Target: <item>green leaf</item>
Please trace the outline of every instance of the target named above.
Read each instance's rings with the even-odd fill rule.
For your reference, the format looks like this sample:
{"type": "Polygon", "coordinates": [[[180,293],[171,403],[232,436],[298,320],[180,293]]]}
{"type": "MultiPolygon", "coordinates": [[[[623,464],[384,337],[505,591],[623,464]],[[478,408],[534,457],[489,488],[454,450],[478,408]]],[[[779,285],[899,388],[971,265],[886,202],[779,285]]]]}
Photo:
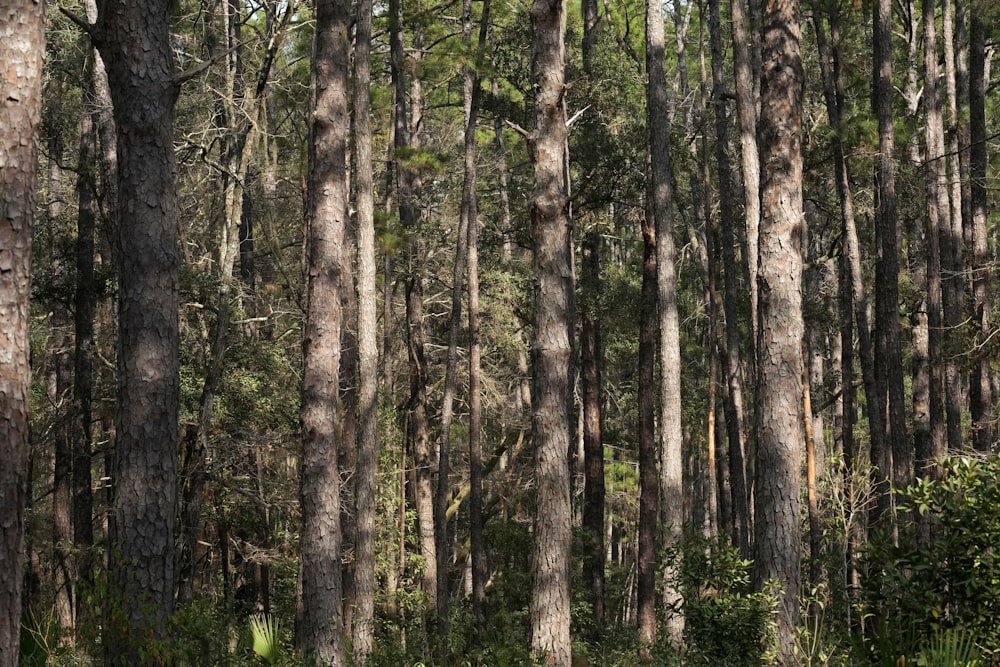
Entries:
{"type": "Polygon", "coordinates": [[[269,615],[259,614],[250,617],[249,621],[251,633],[253,637],[253,652],[261,657],[266,664],[273,665],[277,662],[280,651],[277,635],[278,627],[277,620],[269,615]]]}

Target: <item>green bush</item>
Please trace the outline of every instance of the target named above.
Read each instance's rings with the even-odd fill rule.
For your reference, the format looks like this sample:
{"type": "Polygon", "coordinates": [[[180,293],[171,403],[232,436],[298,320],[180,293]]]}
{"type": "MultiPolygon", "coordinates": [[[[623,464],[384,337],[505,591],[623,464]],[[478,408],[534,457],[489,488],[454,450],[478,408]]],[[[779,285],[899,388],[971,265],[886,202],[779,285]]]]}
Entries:
{"type": "Polygon", "coordinates": [[[743,560],[736,549],[719,541],[708,541],[701,538],[688,538],[685,542],[680,576],[685,603],[685,637],[686,649],[685,664],[694,667],[758,667],[766,664],[774,641],[775,599],[765,592],[751,592],[749,576],[750,561],[743,560]]]}
{"type": "Polygon", "coordinates": [[[952,628],[963,628],[970,633],[979,647],[989,654],[1000,654],[1000,624],[996,622],[1000,609],[1000,459],[955,456],[942,461],[943,474],[940,480],[921,479],[900,495],[898,544],[885,535],[874,538],[866,555],[864,589],[868,613],[874,633],[872,653],[879,654],[878,646],[891,647],[898,653],[904,645],[914,655],[936,635],[952,628]]]}

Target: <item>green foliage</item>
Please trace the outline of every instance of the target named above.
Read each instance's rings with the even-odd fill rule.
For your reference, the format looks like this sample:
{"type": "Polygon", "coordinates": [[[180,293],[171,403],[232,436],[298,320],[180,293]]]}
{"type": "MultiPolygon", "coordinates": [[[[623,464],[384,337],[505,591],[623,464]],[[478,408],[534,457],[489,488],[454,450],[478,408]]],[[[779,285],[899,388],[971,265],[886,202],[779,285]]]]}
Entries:
{"type": "Polygon", "coordinates": [[[956,628],[935,633],[917,656],[916,663],[922,667],[975,667],[980,663],[981,653],[976,645],[972,634],[956,628]]]}
{"type": "Polygon", "coordinates": [[[905,634],[911,631],[918,646],[953,628],[964,628],[984,651],[993,655],[1000,650],[1000,629],[995,622],[1000,608],[1000,559],[997,546],[1000,542],[1000,460],[955,456],[942,460],[943,476],[938,482],[925,476],[901,494],[900,507],[901,524],[897,546],[885,535],[873,539],[867,554],[867,574],[864,583],[868,612],[874,619],[893,619],[875,627],[880,641],[873,644],[873,653],[881,647],[904,644],[905,634]]]}
{"type": "Polygon", "coordinates": [[[737,550],[727,544],[698,537],[687,537],[684,544],[680,576],[685,603],[685,640],[687,647],[685,664],[695,667],[703,666],[754,667],[767,664],[769,650],[774,642],[776,599],[766,592],[751,592],[749,588],[749,570],[751,563],[741,558],[737,550]]]}
{"type": "Polygon", "coordinates": [[[250,617],[249,626],[253,642],[253,652],[269,665],[274,665],[278,660],[281,651],[278,639],[278,622],[272,615],[258,614],[250,617]]]}
{"type": "Polygon", "coordinates": [[[22,622],[20,636],[20,655],[19,666],[24,667],[50,667],[88,664],[85,656],[72,649],[57,622],[53,609],[42,613],[28,612],[26,619],[22,622]]]}

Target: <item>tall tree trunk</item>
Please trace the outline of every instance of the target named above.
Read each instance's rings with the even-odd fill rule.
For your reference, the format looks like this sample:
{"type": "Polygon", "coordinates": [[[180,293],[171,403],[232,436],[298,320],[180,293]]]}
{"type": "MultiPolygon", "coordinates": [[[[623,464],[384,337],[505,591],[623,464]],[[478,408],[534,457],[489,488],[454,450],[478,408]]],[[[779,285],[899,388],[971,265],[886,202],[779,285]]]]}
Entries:
{"type": "MultiPolygon", "coordinates": [[[[988,254],[987,203],[986,177],[987,169],[986,124],[985,100],[986,96],[986,31],[982,18],[974,14],[971,18],[969,68],[970,79],[969,103],[971,196],[973,309],[974,326],[977,330],[977,341],[982,345],[989,337],[991,308],[990,295],[991,273],[988,254]]],[[[972,439],[977,451],[989,451],[995,430],[992,426],[990,416],[992,401],[989,354],[977,351],[970,381],[970,403],[972,419],[972,439]]]]}
{"type": "MultiPolygon", "coordinates": [[[[725,336],[725,373],[732,405],[727,416],[727,430],[730,443],[730,478],[732,487],[735,527],[733,543],[744,557],[750,557],[749,528],[749,498],[746,475],[743,417],[743,386],[741,377],[739,320],[740,304],[737,283],[735,248],[739,242],[733,225],[736,212],[733,203],[735,199],[732,189],[732,170],[728,149],[728,115],[726,111],[723,52],[718,0],[711,0],[709,10],[709,25],[712,56],[713,104],[715,115],[715,149],[718,172],[720,217],[722,224],[721,250],[724,270],[725,336]]],[[[747,215],[758,215],[757,205],[747,215]]],[[[756,163],[753,168],[754,173],[760,168],[756,163]]],[[[752,255],[756,258],[756,247],[752,255]]]]}
{"type": "MultiPolygon", "coordinates": [[[[602,385],[603,345],[600,322],[600,296],[601,290],[600,265],[601,227],[598,212],[591,223],[582,242],[582,272],[581,289],[583,304],[580,320],[580,370],[584,458],[584,499],[582,517],[582,526],[586,543],[584,559],[584,581],[588,591],[597,634],[603,631],[605,616],[605,568],[604,513],[605,497],[601,399],[602,385]]],[[[593,64],[598,38],[599,16],[596,0],[586,0],[580,4],[584,28],[582,43],[584,70],[590,87],[595,85],[593,64]]]]}
{"type": "MultiPolygon", "coordinates": [[[[816,454],[816,431],[813,426],[810,373],[807,365],[803,364],[802,388],[803,392],[803,431],[806,454],[806,472],[809,545],[809,588],[814,590],[821,584],[822,562],[822,544],[817,487],[816,454]]],[[[809,354],[812,346],[806,345],[804,351],[809,354]]],[[[822,445],[822,430],[819,430],[820,441],[822,445]]]]}
{"type": "MultiPolygon", "coordinates": [[[[470,482],[469,511],[473,613],[480,642],[486,633],[486,590],[488,567],[483,529],[483,456],[481,440],[482,423],[481,368],[482,348],[480,334],[478,223],[476,144],[477,119],[481,93],[481,84],[478,70],[474,73],[467,68],[465,74],[470,103],[465,130],[465,173],[462,199],[464,214],[467,219],[467,240],[469,355],[469,476],[470,482]]],[[[483,4],[478,43],[476,53],[481,54],[486,47],[490,20],[490,1],[486,0],[483,4]]],[[[471,32],[471,0],[466,11],[469,32],[471,32]]],[[[481,55],[477,55],[476,67],[482,66],[481,55]]]]}
{"type": "Polygon", "coordinates": [[[533,580],[530,613],[532,651],[548,667],[569,667],[571,660],[570,625],[570,572],[571,516],[570,477],[567,456],[570,443],[570,393],[572,282],[568,209],[564,160],[567,132],[565,106],[565,41],[566,8],[562,0],[534,0],[530,12],[533,31],[531,66],[535,95],[536,118],[530,149],[534,167],[534,188],[530,205],[533,228],[535,290],[533,362],[533,440],[535,448],[535,482],[536,494],[532,564],[533,580]]]}
{"type": "MultiPolygon", "coordinates": [[[[680,347],[676,292],[677,286],[673,229],[669,126],[667,122],[668,103],[664,55],[664,29],[660,4],[649,1],[646,8],[646,62],[648,75],[647,108],[651,162],[651,207],[656,227],[657,271],[657,288],[659,312],[661,369],[660,444],[661,548],[669,549],[679,547],[683,518],[683,483],[680,375],[680,347]]],[[[681,598],[672,565],[668,565],[662,596],[665,606],[670,610],[665,627],[666,638],[673,645],[680,646],[683,639],[684,618],[679,609],[681,598]]]]}
{"type": "Polygon", "coordinates": [[[133,665],[149,664],[152,659],[141,652],[140,642],[151,636],[162,636],[174,602],[174,529],[176,513],[179,389],[179,237],[174,178],[176,169],[172,143],[173,109],[177,94],[169,29],[169,3],[149,0],[124,5],[106,0],[98,3],[98,21],[92,35],[106,64],[117,132],[119,223],[115,240],[119,296],[117,416],[111,541],[111,599],[120,602],[123,616],[107,624],[106,651],[112,662],[133,665]]]}
{"type": "Polygon", "coordinates": [[[4,185],[0,192],[0,321],[4,322],[4,333],[0,337],[0,419],[0,502],[0,667],[16,667],[18,663],[22,607],[22,581],[24,522],[27,482],[29,367],[29,301],[31,289],[31,247],[35,205],[36,176],[41,108],[42,63],[45,46],[43,2],[20,1],[9,4],[0,11],[0,61],[5,63],[7,85],[4,104],[0,108],[0,180],[4,185]]]}
{"type": "MultiPolygon", "coordinates": [[[[925,64],[924,90],[926,159],[925,170],[927,194],[926,198],[927,294],[928,359],[929,381],[929,451],[921,452],[927,457],[919,462],[922,467],[933,465],[932,461],[946,452],[945,425],[943,408],[944,392],[943,333],[942,304],[944,280],[942,276],[942,253],[947,248],[950,223],[945,156],[945,144],[940,94],[938,88],[938,55],[934,15],[936,0],[923,0],[925,64]]],[[[901,488],[900,481],[894,476],[894,483],[901,488]]]]}
{"type": "Polygon", "coordinates": [[[352,627],[352,659],[356,665],[365,666],[374,647],[374,613],[376,589],[375,573],[376,555],[376,483],[378,452],[378,391],[377,302],[373,175],[372,166],[372,134],[370,118],[372,0],[361,0],[357,7],[355,61],[354,103],[355,153],[354,167],[358,236],[357,276],[358,285],[359,414],[360,418],[355,476],[355,609],[352,627]]]}
{"type": "Polygon", "coordinates": [[[74,626],[73,615],[76,579],[72,554],[72,430],[71,413],[68,398],[72,390],[69,326],[67,312],[58,306],[49,322],[57,336],[55,340],[58,351],[52,360],[55,383],[54,404],[58,410],[54,429],[52,505],[53,522],[52,527],[52,583],[55,589],[53,608],[54,619],[67,641],[74,626]]]}
{"type": "MultiPolygon", "coordinates": [[[[427,372],[423,318],[423,277],[425,248],[421,237],[421,214],[416,200],[422,184],[419,175],[403,155],[409,149],[419,148],[419,130],[423,104],[420,80],[414,76],[409,82],[409,97],[408,101],[406,73],[417,69],[408,64],[402,40],[402,9],[399,0],[392,0],[389,6],[391,63],[395,97],[394,139],[399,216],[407,235],[407,266],[405,279],[407,344],[409,365],[409,396],[407,404],[407,422],[406,442],[413,459],[414,477],[413,497],[416,506],[420,553],[425,562],[420,585],[427,598],[427,611],[437,608],[437,565],[434,523],[434,505],[432,487],[432,465],[428,425],[427,372]]],[[[418,29],[414,35],[414,52],[419,53],[422,48],[422,37],[418,29]]]]}
{"type": "Polygon", "coordinates": [[[602,376],[602,344],[600,324],[600,264],[599,255],[600,237],[595,220],[594,227],[584,238],[582,251],[583,275],[582,286],[587,300],[582,308],[580,342],[585,478],[582,524],[586,542],[584,576],[597,629],[603,628],[605,612],[604,605],[605,556],[604,533],[604,506],[605,500],[601,402],[602,376]]]}
{"type": "MultiPolygon", "coordinates": [[[[72,486],[73,544],[77,551],[75,569],[77,580],[75,614],[78,623],[90,623],[90,596],[93,580],[91,562],[91,551],[94,542],[93,527],[93,498],[91,477],[94,319],[96,306],[94,265],[95,251],[95,234],[99,209],[97,186],[97,112],[88,104],[82,116],[78,159],[77,182],[78,204],[76,251],[76,283],[74,301],[74,386],[72,486]]],[[[85,78],[85,88],[92,99],[96,66],[91,60],[85,78]]]]}
{"type": "Polygon", "coordinates": [[[748,36],[745,0],[731,0],[731,14],[736,105],[739,122],[742,172],[746,246],[747,251],[744,257],[751,307],[750,319],[751,345],[756,347],[758,316],[758,287],[756,275],[758,268],[758,233],[760,221],[760,169],[757,139],[757,94],[750,55],[750,44],[757,42],[748,36]]]}
{"type": "Polygon", "coordinates": [[[762,173],[759,286],[759,321],[757,405],[758,433],[755,502],[755,546],[754,581],[758,589],[772,578],[782,586],[778,617],[778,635],[781,665],[794,666],[794,633],[798,618],[800,583],[800,525],[799,498],[803,408],[802,365],[803,326],[801,296],[802,256],[801,244],[803,219],[801,137],[803,74],[800,49],[799,5],[797,1],[767,0],[764,9],[760,126],[761,168],[762,173]]]}
{"type": "Polygon", "coordinates": [[[298,624],[297,644],[305,664],[344,665],[339,474],[338,467],[338,429],[343,303],[340,292],[344,284],[345,235],[349,214],[346,163],[349,122],[348,100],[349,4],[340,0],[320,0],[317,4],[312,68],[313,90],[309,180],[307,306],[304,340],[301,417],[303,437],[300,483],[300,499],[302,510],[301,567],[302,614],[298,624]]]}
{"type": "MultiPolygon", "coordinates": [[[[840,22],[838,9],[834,5],[829,16],[832,43],[828,45],[821,20],[814,17],[823,81],[824,96],[830,125],[834,129],[833,148],[836,189],[840,203],[842,276],[847,291],[841,295],[842,341],[842,378],[845,420],[844,433],[844,456],[850,468],[857,459],[853,436],[854,394],[853,330],[852,319],[857,325],[863,385],[867,396],[877,396],[870,326],[869,303],[863,281],[859,242],[855,220],[853,196],[850,180],[849,167],[844,150],[841,123],[844,93],[842,80],[840,22]],[[843,309],[853,307],[853,318],[843,309]],[[850,412],[851,426],[846,424],[850,412]]],[[[883,411],[879,402],[870,402],[868,408],[870,436],[873,448],[881,450],[885,435],[883,411]]]]}
{"type": "Polygon", "coordinates": [[[659,487],[657,471],[657,445],[655,435],[655,373],[657,329],[656,238],[655,222],[650,205],[652,197],[648,197],[647,212],[642,219],[643,255],[639,329],[638,371],[639,483],[639,500],[637,566],[637,619],[639,640],[644,652],[643,659],[649,659],[649,650],[656,641],[656,588],[659,487]]]}
{"type": "Polygon", "coordinates": [[[868,402],[880,419],[884,419],[886,437],[884,442],[872,441],[871,460],[876,497],[872,518],[875,525],[891,519],[888,511],[893,505],[890,481],[901,483],[894,471],[908,470],[909,454],[906,432],[900,335],[898,274],[901,239],[896,210],[892,94],[892,16],[890,0],[877,0],[873,4],[873,74],[872,107],[878,123],[879,151],[875,169],[876,193],[875,237],[876,241],[875,298],[875,364],[876,394],[868,402]]]}
{"type": "MultiPolygon", "coordinates": [[[[475,147],[473,134],[473,144],[465,143],[464,179],[456,239],[456,246],[452,276],[449,334],[440,422],[440,441],[438,453],[438,480],[435,498],[435,539],[438,577],[437,582],[437,628],[440,662],[446,662],[448,647],[448,630],[449,590],[447,573],[449,560],[447,511],[450,498],[450,456],[454,398],[456,393],[458,356],[458,340],[461,327],[462,301],[469,238],[470,212],[476,205],[469,200],[475,197],[475,147]]],[[[465,138],[468,139],[470,124],[474,129],[473,102],[475,73],[469,64],[462,67],[463,83],[463,103],[465,119],[465,138]]],[[[471,53],[472,23],[472,0],[463,0],[461,20],[464,47],[471,53]]]]}
{"type": "MultiPolygon", "coordinates": [[[[963,238],[962,153],[960,149],[960,122],[957,106],[957,83],[955,41],[955,0],[942,0],[942,32],[943,44],[946,117],[941,119],[944,149],[939,155],[947,155],[946,164],[941,165],[944,175],[945,200],[950,206],[944,209],[940,231],[942,304],[943,310],[943,369],[945,388],[945,408],[948,450],[957,451],[962,448],[962,407],[964,403],[964,392],[962,374],[957,356],[962,335],[962,323],[964,318],[965,282],[962,255],[963,238]]],[[[925,13],[925,24],[932,23],[925,13]]],[[[925,108],[927,103],[925,87],[925,108]]]]}

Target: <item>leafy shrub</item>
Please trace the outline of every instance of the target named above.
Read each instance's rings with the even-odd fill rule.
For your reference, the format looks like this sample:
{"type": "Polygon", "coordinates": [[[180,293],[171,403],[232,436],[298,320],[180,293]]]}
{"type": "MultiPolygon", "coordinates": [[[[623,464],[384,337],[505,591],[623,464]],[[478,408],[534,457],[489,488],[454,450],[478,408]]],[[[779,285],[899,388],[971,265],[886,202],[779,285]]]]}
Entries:
{"type": "Polygon", "coordinates": [[[685,641],[687,648],[685,664],[692,666],[756,667],[766,665],[774,640],[775,599],[766,592],[751,592],[749,576],[750,561],[742,559],[736,549],[719,541],[700,538],[686,538],[684,546],[680,577],[685,603],[685,641]]]}
{"type": "Polygon", "coordinates": [[[955,456],[942,461],[943,474],[940,480],[920,479],[902,494],[899,506],[901,522],[897,545],[885,535],[872,540],[867,556],[864,586],[869,613],[876,636],[873,647],[906,645],[907,634],[912,635],[911,654],[928,643],[935,634],[954,628],[963,628],[970,632],[980,648],[991,654],[1000,653],[1000,626],[996,622],[1000,607],[1000,460],[955,456]]]}

